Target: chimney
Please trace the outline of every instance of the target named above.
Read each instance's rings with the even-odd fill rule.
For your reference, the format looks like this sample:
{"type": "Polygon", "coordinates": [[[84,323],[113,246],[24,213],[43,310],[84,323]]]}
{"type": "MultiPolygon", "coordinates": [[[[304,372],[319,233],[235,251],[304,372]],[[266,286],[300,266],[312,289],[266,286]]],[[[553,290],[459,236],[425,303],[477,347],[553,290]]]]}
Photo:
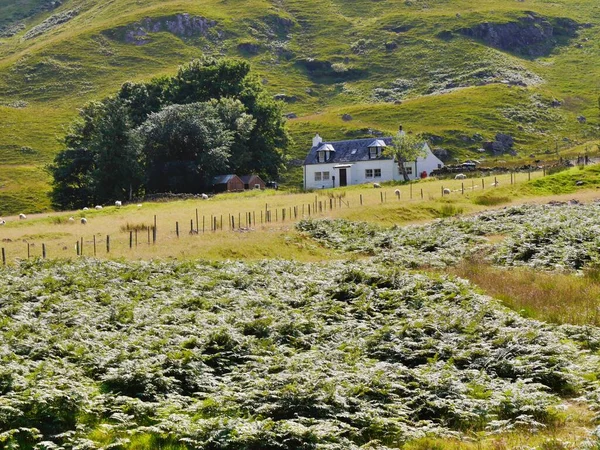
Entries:
{"type": "Polygon", "coordinates": [[[321,137],[320,137],[318,133],[317,133],[313,139],[312,142],[312,147],[318,147],[323,141],[321,137]]]}

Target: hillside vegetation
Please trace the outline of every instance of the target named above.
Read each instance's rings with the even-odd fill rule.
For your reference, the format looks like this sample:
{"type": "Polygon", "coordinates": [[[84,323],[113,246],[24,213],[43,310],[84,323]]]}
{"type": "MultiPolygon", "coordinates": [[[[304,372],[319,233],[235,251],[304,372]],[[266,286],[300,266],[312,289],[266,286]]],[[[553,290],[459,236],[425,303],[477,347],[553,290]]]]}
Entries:
{"type": "Polygon", "coordinates": [[[600,335],[593,313],[576,323],[548,324],[524,317],[481,293],[469,282],[444,275],[412,272],[411,268],[447,267],[478,251],[496,266],[515,266],[572,271],[596,267],[600,258],[598,248],[599,204],[514,207],[415,227],[388,229],[350,221],[308,220],[297,225],[302,232],[336,249],[373,256],[367,259],[308,264],[295,261],[227,262],[106,261],[84,258],[73,261],[22,260],[18,265],[0,268],[0,296],[7,300],[0,305],[0,443],[4,448],[41,449],[76,448],[251,450],[304,449],[515,449],[598,449],[600,428],[594,431],[594,412],[600,408],[598,374],[600,335]],[[493,243],[489,238],[503,232],[507,240],[493,243]]]}
{"type": "MultiPolygon", "coordinates": [[[[598,33],[600,7],[595,0],[529,1],[521,2],[485,0],[474,3],[466,0],[306,1],[298,0],[188,1],[78,0],[32,0],[17,2],[1,0],[0,11],[0,203],[8,212],[48,210],[47,175],[40,170],[62,146],[57,138],[87,100],[105,98],[127,80],[138,81],[176,72],[177,66],[203,54],[235,56],[249,60],[271,94],[286,102],[286,111],[297,116],[288,123],[295,141],[287,156],[292,160],[302,159],[313,134],[317,131],[327,139],[367,135],[375,131],[390,132],[401,122],[407,129],[427,133],[433,144],[465,157],[501,132],[515,136],[515,150],[527,155],[597,138],[600,43],[594,36],[598,33]],[[38,179],[26,191],[19,186],[33,178],[38,179]]],[[[298,181],[299,170],[292,168],[285,179],[292,184],[298,181]]]]}

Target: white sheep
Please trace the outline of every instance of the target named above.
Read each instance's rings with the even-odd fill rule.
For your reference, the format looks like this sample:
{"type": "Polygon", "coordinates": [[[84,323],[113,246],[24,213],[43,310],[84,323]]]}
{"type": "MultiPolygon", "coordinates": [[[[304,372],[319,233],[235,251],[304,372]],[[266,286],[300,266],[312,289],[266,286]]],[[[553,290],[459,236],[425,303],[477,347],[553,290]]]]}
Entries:
{"type": "Polygon", "coordinates": [[[90,209],[88,207],[84,207],[83,210],[84,211],[86,211],[90,209]]]}
{"type": "Polygon", "coordinates": [[[75,220],[74,217],[69,217],[68,222],[70,223],[74,223],[75,220]]]}
{"type": "Polygon", "coordinates": [[[95,208],[97,210],[101,210],[104,208],[100,205],[96,205],[95,208]]]}
{"type": "Polygon", "coordinates": [[[397,197],[400,198],[401,193],[399,189],[396,189],[394,192],[397,197]]]}
{"type": "Polygon", "coordinates": [[[28,217],[25,214],[21,213],[19,215],[19,219],[22,220],[26,219],[28,217]]]}
{"type": "Polygon", "coordinates": [[[142,204],[137,204],[137,208],[141,208],[142,206],[142,204]]]}
{"type": "Polygon", "coordinates": [[[376,188],[381,188],[381,185],[378,183],[373,183],[373,187],[376,188]]]}
{"type": "Polygon", "coordinates": [[[0,219],[0,226],[6,225],[6,221],[4,219],[0,219]]]}
{"type": "Polygon", "coordinates": [[[115,200],[115,207],[119,208],[120,207],[122,206],[122,202],[117,200],[116,202],[115,200]]]}
{"type": "Polygon", "coordinates": [[[201,198],[204,200],[206,200],[210,197],[206,194],[202,193],[201,196],[201,198]]]}
{"type": "Polygon", "coordinates": [[[500,182],[496,181],[492,183],[491,182],[491,186],[497,187],[499,184],[499,183],[500,182]]]}
{"type": "Polygon", "coordinates": [[[462,180],[467,178],[465,174],[461,173],[460,173],[456,175],[455,178],[456,179],[462,180]]]}
{"type": "Polygon", "coordinates": [[[451,192],[452,191],[448,188],[444,188],[443,190],[443,194],[445,195],[449,195],[451,192]]]}
{"type": "Polygon", "coordinates": [[[87,223],[87,219],[85,218],[81,218],[80,220],[81,224],[86,225],[87,223]]]}

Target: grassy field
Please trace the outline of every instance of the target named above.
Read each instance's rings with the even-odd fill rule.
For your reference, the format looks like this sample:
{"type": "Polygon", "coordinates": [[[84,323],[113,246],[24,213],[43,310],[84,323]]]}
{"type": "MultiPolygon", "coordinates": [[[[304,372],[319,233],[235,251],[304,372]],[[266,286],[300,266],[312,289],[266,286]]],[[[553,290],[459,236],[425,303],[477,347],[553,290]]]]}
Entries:
{"type": "MultiPolygon", "coordinates": [[[[295,142],[287,151],[289,159],[302,159],[315,132],[330,140],[369,135],[374,130],[389,132],[402,123],[412,131],[429,133],[436,146],[448,149],[457,158],[474,157],[481,144],[473,135],[492,140],[498,131],[513,134],[520,160],[555,150],[557,143],[561,151],[597,139],[597,62],[600,55],[600,44],[594,37],[599,24],[595,0],[530,1],[525,4],[489,0],[473,3],[462,0],[421,2],[359,0],[350,2],[320,0],[308,3],[300,0],[223,2],[211,0],[200,3],[189,0],[136,2],[129,0],[116,0],[109,3],[90,0],[66,0],[56,10],[40,9],[42,2],[30,1],[0,3],[0,26],[20,25],[14,37],[0,34],[0,168],[10,177],[12,171],[27,165],[38,171],[61,148],[58,140],[83,103],[112,94],[126,80],[142,80],[176,71],[177,66],[205,53],[246,58],[271,94],[285,94],[290,98],[285,110],[300,116],[288,122],[295,142]],[[535,58],[498,50],[462,35],[458,30],[485,22],[504,23],[518,20],[531,11],[550,20],[567,16],[582,25],[573,38],[560,38],[551,52],[535,58]],[[215,21],[215,27],[205,34],[178,35],[166,31],[146,33],[143,46],[124,40],[125,32],[138,29],[142,20],[165,21],[184,13],[215,21]],[[49,26],[72,12],[71,20],[49,26]],[[587,117],[586,123],[577,122],[580,115],[587,117]],[[523,81],[511,86],[506,80],[523,81]],[[347,113],[353,120],[341,120],[347,113]],[[246,44],[255,45],[249,53],[246,44]]],[[[32,203],[25,196],[34,195],[39,210],[47,210],[46,187],[26,193],[15,187],[1,187],[0,193],[13,199],[7,205],[13,213],[32,203]]],[[[289,186],[299,186],[299,169],[292,168],[282,177],[289,186]]]]}
{"type": "Polygon", "coordinates": [[[292,225],[303,217],[312,217],[347,218],[351,220],[366,220],[387,225],[419,221],[477,211],[487,206],[508,203],[518,196],[518,191],[543,176],[541,172],[515,174],[510,196],[503,193],[511,188],[511,174],[505,174],[464,180],[426,180],[406,185],[384,185],[380,190],[367,185],[295,194],[271,190],[217,195],[209,200],[192,200],[168,202],[147,202],[140,209],[135,203],[119,208],[112,206],[98,210],[74,211],[46,214],[27,214],[27,220],[19,220],[17,216],[4,217],[7,223],[1,230],[2,244],[10,260],[27,257],[27,242],[31,255],[41,255],[41,243],[46,245],[48,258],[68,258],[76,255],[76,242],[83,239],[83,255],[92,255],[94,235],[97,243],[97,256],[106,257],[106,235],[110,235],[111,245],[109,257],[139,259],[157,258],[258,259],[277,257],[313,261],[332,257],[331,253],[310,242],[305,241],[294,233],[292,225]],[[148,227],[153,227],[155,215],[157,219],[157,243],[148,245],[148,227]],[[129,231],[137,229],[137,244],[129,249],[129,231]],[[453,192],[441,198],[444,187],[453,192]],[[217,230],[213,232],[210,224],[217,220],[217,230]],[[82,216],[88,220],[86,226],[79,223],[82,216]],[[180,236],[176,235],[176,222],[179,222],[180,236]],[[198,234],[190,234],[190,229],[199,230],[198,234]],[[270,222],[266,222],[267,210],[270,215],[270,222]],[[496,179],[499,187],[491,186],[496,179]],[[235,228],[231,230],[231,217],[235,228]],[[247,214],[251,215],[249,224],[247,214]],[[394,193],[400,191],[399,197],[394,193]]]}
{"type": "Polygon", "coordinates": [[[596,194],[596,187],[600,185],[600,167],[590,166],[584,169],[575,168],[544,178],[542,172],[508,174],[463,180],[424,180],[416,183],[395,185],[385,183],[380,190],[367,185],[304,193],[292,193],[269,190],[216,195],[209,200],[191,200],[167,202],[146,202],[142,207],[132,204],[117,208],[109,205],[101,210],[72,211],[58,213],[28,214],[27,220],[20,220],[15,216],[4,217],[7,222],[0,230],[8,262],[27,257],[27,243],[31,256],[41,256],[41,245],[46,244],[48,258],[71,258],[76,256],[76,242],[83,240],[83,255],[92,256],[95,237],[97,257],[137,259],[160,258],[252,259],[279,258],[312,261],[341,257],[294,233],[294,223],[306,216],[315,217],[345,218],[350,220],[367,221],[387,226],[417,222],[475,212],[515,202],[530,200],[547,201],[558,196],[568,199],[576,194],[591,200],[596,194]],[[153,243],[151,228],[157,219],[157,243],[153,243]],[[106,253],[106,235],[110,236],[110,254],[106,253]],[[441,197],[443,188],[449,188],[453,193],[441,197]],[[133,231],[133,247],[130,249],[130,231],[133,231]],[[79,222],[84,216],[88,222],[85,226],[79,222]],[[179,238],[176,233],[177,222],[180,230],[179,238]],[[491,186],[494,181],[499,182],[497,187],[491,186]],[[216,231],[211,227],[216,219],[216,231]],[[581,180],[584,186],[575,186],[581,180]],[[271,218],[267,222],[267,210],[271,218]]]}

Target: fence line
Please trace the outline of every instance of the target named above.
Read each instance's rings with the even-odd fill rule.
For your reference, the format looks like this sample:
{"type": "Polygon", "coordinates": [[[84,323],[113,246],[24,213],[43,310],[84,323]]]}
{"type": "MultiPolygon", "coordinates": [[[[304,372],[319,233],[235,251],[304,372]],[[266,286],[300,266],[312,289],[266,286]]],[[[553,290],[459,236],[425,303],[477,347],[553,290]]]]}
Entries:
{"type": "MultiPolygon", "coordinates": [[[[318,216],[323,217],[331,216],[336,209],[350,208],[350,201],[344,195],[329,195],[329,201],[319,199],[319,195],[315,195],[314,201],[299,205],[271,207],[266,203],[265,208],[260,210],[260,225],[266,225],[274,223],[289,223],[290,221],[318,216]]],[[[238,212],[236,221],[235,213],[229,212],[227,222],[227,231],[224,227],[222,213],[219,218],[215,213],[210,215],[209,228],[212,233],[228,231],[232,232],[247,231],[259,225],[256,218],[256,211],[245,211],[243,227],[241,212],[238,212]]],[[[458,193],[464,195],[465,191],[486,190],[485,179],[481,177],[481,188],[475,184],[475,179],[471,179],[471,186],[466,186],[463,180],[459,189],[451,190],[442,184],[440,188],[442,198],[458,193]]],[[[381,189],[379,197],[376,201],[370,204],[361,192],[358,196],[358,201],[354,204],[360,207],[387,204],[387,191],[381,189]]],[[[159,218],[154,214],[153,225],[147,226],[147,238],[148,244],[157,244],[158,240],[157,227],[159,218]]],[[[196,207],[194,218],[190,219],[190,235],[200,235],[199,211],[196,207]]],[[[128,246],[130,250],[138,246],[138,229],[129,230],[128,246]]],[[[75,245],[75,256],[84,256],[84,238],[80,236],[75,245]]],[[[6,248],[1,248],[2,265],[6,266],[9,261],[6,248]]],[[[402,186],[393,186],[395,195],[398,201],[402,199],[402,186]]],[[[106,253],[110,254],[113,241],[107,233],[106,238],[106,253]]],[[[517,184],[517,177],[515,172],[510,172],[510,185],[517,184]]],[[[174,231],[175,237],[180,238],[179,222],[175,220],[174,231]]],[[[92,236],[93,256],[97,255],[96,235],[92,236]]],[[[202,234],[206,233],[206,216],[202,215],[202,234]]],[[[410,201],[413,201],[413,182],[408,187],[410,201]]],[[[46,244],[42,242],[42,258],[47,258],[46,244]]],[[[31,243],[27,241],[27,258],[31,258],[31,243]]],[[[423,202],[425,193],[424,189],[420,187],[420,200],[423,202]]],[[[499,183],[495,175],[492,188],[498,187],[499,183]]],[[[531,171],[527,172],[527,180],[531,180],[531,171]]],[[[173,236],[173,231],[164,234],[168,237],[173,236]]],[[[430,190],[429,195],[430,200],[435,199],[430,190]]],[[[127,239],[123,244],[127,246],[127,239]]],[[[544,168],[542,176],[546,173],[544,168]]]]}

